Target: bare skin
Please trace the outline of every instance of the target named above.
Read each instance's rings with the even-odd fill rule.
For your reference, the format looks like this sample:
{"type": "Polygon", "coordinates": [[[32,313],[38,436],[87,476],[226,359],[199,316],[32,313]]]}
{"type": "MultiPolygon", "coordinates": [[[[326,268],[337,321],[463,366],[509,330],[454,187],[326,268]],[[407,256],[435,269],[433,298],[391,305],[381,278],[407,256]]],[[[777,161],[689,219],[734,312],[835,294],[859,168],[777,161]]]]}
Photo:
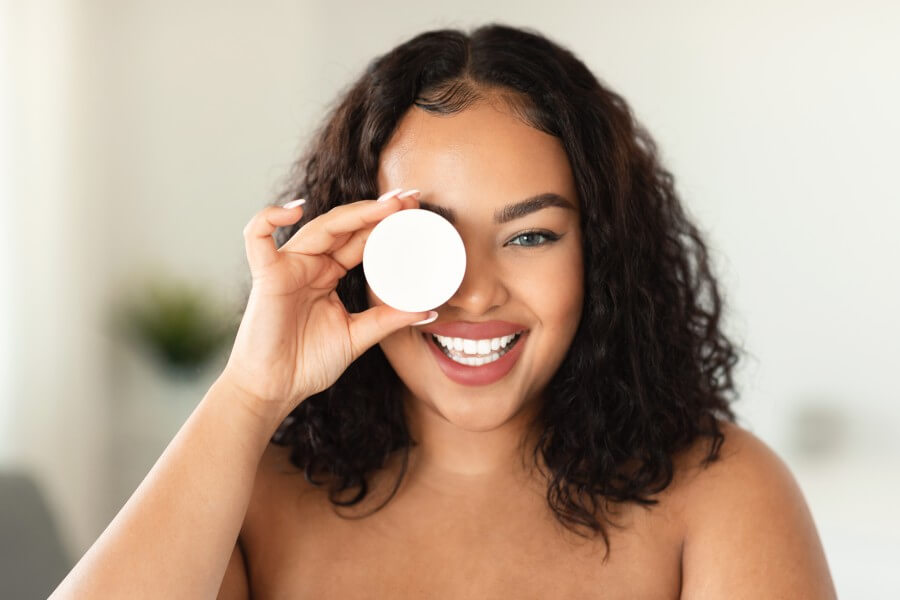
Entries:
{"type": "Polygon", "coordinates": [[[536,478],[532,484],[449,496],[435,492],[405,478],[396,495],[381,510],[357,520],[341,518],[368,514],[391,490],[400,465],[399,458],[373,479],[372,496],[357,507],[334,509],[323,490],[312,487],[289,461],[286,448],[270,445],[263,458],[240,538],[247,567],[235,560],[230,564],[221,598],[249,598],[232,594],[243,585],[257,598],[567,598],[640,599],[791,598],[829,599],[837,597],[814,525],[795,483],[772,451],[753,434],[731,423],[719,422],[726,437],[717,462],[704,469],[698,464],[709,449],[706,437],[675,457],[675,478],[668,488],[654,497],[660,503],[648,510],[632,504],[609,507],[621,528],[608,527],[611,547],[608,561],[602,561],[606,548],[599,536],[591,540],[578,537],[555,521],[536,478]],[[761,489],[771,505],[746,500],[761,489]],[[727,519],[716,515],[728,511],[727,519]]]}
{"type": "MultiPolygon", "coordinates": [[[[287,462],[284,451],[273,447],[262,464],[269,482],[256,490],[242,536],[255,598],[636,598],[677,598],[680,587],[680,523],[665,514],[622,509],[618,522],[630,524],[625,534],[610,528],[613,550],[607,563],[602,563],[605,548],[600,540],[583,540],[555,521],[538,486],[485,490],[480,496],[470,494],[444,495],[411,483],[403,484],[395,497],[381,510],[360,520],[341,519],[332,509],[323,491],[313,490],[287,462]]],[[[394,479],[382,476],[376,489],[379,499],[387,493],[394,479]]],[[[340,509],[341,515],[358,515],[369,510],[340,509]]],[[[377,505],[372,501],[363,504],[368,509],[377,505]]]]}

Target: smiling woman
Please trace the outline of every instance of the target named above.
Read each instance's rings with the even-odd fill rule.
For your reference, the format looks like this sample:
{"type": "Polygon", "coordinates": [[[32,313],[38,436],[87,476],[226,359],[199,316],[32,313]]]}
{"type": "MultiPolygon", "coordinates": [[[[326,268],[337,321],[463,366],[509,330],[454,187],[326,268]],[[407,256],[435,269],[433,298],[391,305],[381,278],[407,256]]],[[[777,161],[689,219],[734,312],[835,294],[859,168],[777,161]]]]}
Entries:
{"type": "Polygon", "coordinates": [[[426,31],[375,59],[327,117],[306,155],[297,160],[280,201],[259,212],[243,230],[253,284],[227,367],[126,506],[54,597],[209,597],[217,589],[221,598],[834,598],[830,576],[810,513],[788,469],[761,441],[735,424],[733,370],[739,354],[721,329],[722,302],[703,240],[685,211],[650,137],[635,120],[624,100],[599,82],[574,54],[533,31],[492,24],[467,33],[453,30],[426,31]],[[390,214],[413,208],[429,210],[447,218],[462,239],[467,259],[461,284],[432,318],[391,308],[371,290],[360,264],[367,236],[390,214]]]}
{"type": "MultiPolygon", "coordinates": [[[[432,324],[399,328],[355,361],[330,388],[305,400],[280,427],[268,454],[306,480],[278,479],[282,496],[302,484],[309,500],[302,516],[261,491],[255,495],[242,537],[249,554],[264,555],[276,522],[324,547],[295,543],[282,547],[285,563],[248,558],[253,581],[268,580],[267,590],[322,590],[337,579],[373,591],[438,589],[479,596],[589,597],[601,590],[616,597],[718,597],[712,591],[746,585],[747,597],[832,597],[830,577],[812,521],[791,477],[758,439],[734,424],[732,372],[739,353],[721,330],[722,301],[702,237],[687,215],[650,136],[634,119],[624,99],[603,85],[571,52],[533,31],[492,24],[467,33],[448,29],[422,33],[374,60],[334,110],[287,184],[282,198],[309,197],[302,222],[276,231],[276,244],[285,244],[308,221],[346,202],[398,188],[419,189],[416,206],[442,215],[456,227],[465,243],[468,261],[463,282],[432,324]],[[767,539],[742,538],[726,517],[744,509],[749,522],[769,519],[765,506],[785,501],[796,517],[767,539]],[[752,576],[796,536],[804,541],[801,571],[767,569],[765,582],[752,576]],[[750,471],[772,486],[756,505],[735,500],[759,490],[746,488],[753,479],[727,476],[750,471]],[[707,485],[708,473],[721,473],[718,487],[707,485]],[[573,545],[569,531],[592,541],[573,545]],[[273,505],[287,511],[273,521],[273,505]],[[279,575],[289,562],[292,576],[279,575]]],[[[356,267],[338,283],[337,294],[350,313],[382,305],[356,267]]]]}

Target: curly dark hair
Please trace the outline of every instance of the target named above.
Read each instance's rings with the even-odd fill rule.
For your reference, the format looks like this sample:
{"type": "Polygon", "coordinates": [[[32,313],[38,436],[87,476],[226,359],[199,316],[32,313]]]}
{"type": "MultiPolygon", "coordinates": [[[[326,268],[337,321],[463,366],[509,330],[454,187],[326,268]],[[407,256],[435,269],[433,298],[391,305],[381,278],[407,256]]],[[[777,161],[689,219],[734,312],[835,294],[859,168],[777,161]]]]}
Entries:
{"type": "MultiPolygon", "coordinates": [[[[547,500],[557,519],[580,536],[577,525],[601,534],[609,555],[609,539],[604,523],[619,527],[599,505],[598,500],[652,505],[659,501],[646,497],[668,488],[674,477],[673,456],[703,435],[712,439],[703,466],[717,459],[724,437],[716,418],[737,422],[729,403],[737,398],[731,372],[738,359],[735,347],[720,330],[722,303],[702,236],[688,218],[674,187],[674,178],[661,164],[655,143],[633,115],[624,99],[604,86],[574,54],[535,31],[491,23],[467,33],[450,29],[423,32],[371,61],[362,76],[348,88],[314,135],[308,150],[293,165],[274,206],[298,197],[308,198],[301,222],[275,231],[276,245],[280,247],[305,223],[339,205],[379,195],[376,182],[380,153],[404,113],[413,105],[436,114],[453,114],[488,96],[502,95],[512,109],[530,125],[560,139],[570,162],[581,205],[585,289],[582,318],[566,356],[547,387],[539,414],[540,434],[534,452],[549,468],[547,500]]],[[[332,387],[304,400],[282,423],[271,442],[290,447],[290,459],[314,486],[326,484],[315,477],[328,475],[330,502],[335,506],[354,506],[367,495],[369,477],[384,466],[395,451],[404,450],[403,468],[386,503],[394,496],[406,471],[410,447],[417,445],[408,432],[401,400],[402,383],[377,343],[349,366],[332,387]],[[348,500],[339,499],[343,491],[358,489],[348,500]]],[[[336,291],[350,313],[368,309],[363,269],[358,265],[341,278],[336,291]]]]}

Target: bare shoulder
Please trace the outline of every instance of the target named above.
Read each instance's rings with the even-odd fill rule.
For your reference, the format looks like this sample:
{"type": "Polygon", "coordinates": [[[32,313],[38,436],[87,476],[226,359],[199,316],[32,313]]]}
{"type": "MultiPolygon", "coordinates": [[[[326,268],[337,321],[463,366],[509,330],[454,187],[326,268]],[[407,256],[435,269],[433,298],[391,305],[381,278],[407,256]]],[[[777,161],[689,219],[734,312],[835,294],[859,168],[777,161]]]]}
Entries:
{"type": "Polygon", "coordinates": [[[718,427],[723,436],[716,458],[708,463],[704,462],[710,452],[713,440],[706,436],[699,437],[696,442],[675,458],[676,474],[675,480],[680,494],[691,497],[692,504],[705,496],[707,487],[723,484],[722,478],[730,477],[733,483],[740,482],[739,472],[746,469],[753,470],[773,468],[777,471],[786,471],[787,467],[775,453],[760,439],[754,434],[738,425],[725,420],[717,420],[718,427]]]}
{"type": "Polygon", "coordinates": [[[686,508],[684,518],[688,527],[696,527],[706,521],[704,515],[724,503],[740,499],[742,504],[749,504],[753,499],[762,500],[778,497],[782,502],[804,502],[801,491],[787,465],[766,443],[753,433],[734,423],[718,420],[719,428],[724,437],[715,460],[704,463],[710,450],[711,439],[704,436],[676,460],[678,488],[686,508]]]}
{"type": "Polygon", "coordinates": [[[678,459],[679,473],[678,493],[684,527],[682,562],[682,599],[689,600],[712,598],[793,598],[828,599],[836,597],[823,549],[813,520],[802,492],[786,463],[764,442],[750,431],[728,421],[718,421],[724,440],[719,449],[719,458],[703,466],[700,461],[709,452],[709,442],[698,443],[678,459]]]}

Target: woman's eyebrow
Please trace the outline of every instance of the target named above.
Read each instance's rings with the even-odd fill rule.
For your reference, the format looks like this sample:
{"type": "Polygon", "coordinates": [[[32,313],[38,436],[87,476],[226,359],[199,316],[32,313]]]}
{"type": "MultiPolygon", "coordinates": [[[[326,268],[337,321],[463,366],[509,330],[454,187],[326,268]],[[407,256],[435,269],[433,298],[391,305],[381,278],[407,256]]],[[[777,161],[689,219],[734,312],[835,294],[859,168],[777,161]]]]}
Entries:
{"type": "MultiPolygon", "coordinates": [[[[539,194],[528,198],[518,203],[506,205],[494,214],[494,223],[503,224],[523,217],[534,212],[551,207],[558,207],[570,210],[575,210],[574,206],[567,200],[559,194],[547,192],[539,194]]],[[[456,212],[452,209],[432,204],[419,200],[419,208],[434,212],[443,217],[452,224],[456,225],[456,212]]]]}

